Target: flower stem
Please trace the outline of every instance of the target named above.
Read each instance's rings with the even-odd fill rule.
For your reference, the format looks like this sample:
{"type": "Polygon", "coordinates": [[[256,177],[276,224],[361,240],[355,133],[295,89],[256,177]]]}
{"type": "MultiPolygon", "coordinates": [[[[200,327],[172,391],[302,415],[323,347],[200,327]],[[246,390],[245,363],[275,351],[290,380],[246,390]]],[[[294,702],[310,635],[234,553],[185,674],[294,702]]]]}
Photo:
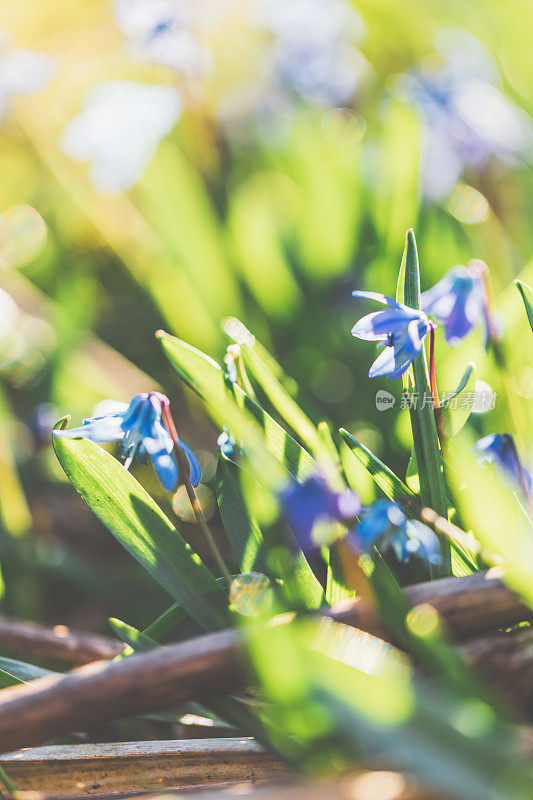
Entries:
{"type": "Polygon", "coordinates": [[[195,516],[198,524],[202,531],[214,558],[228,586],[230,586],[232,580],[231,575],[224,561],[203,513],[196,491],[190,480],[189,469],[180,441],[174,421],[170,412],[168,404],[164,404],[162,410],[162,414],[164,422],[172,438],[180,472],[195,516]]]}
{"type": "Polygon", "coordinates": [[[435,332],[436,326],[431,322],[430,334],[429,367],[430,388],[434,407],[437,432],[440,444],[442,449],[444,443],[444,434],[442,412],[440,406],[436,377],[435,360],[435,332]]]}

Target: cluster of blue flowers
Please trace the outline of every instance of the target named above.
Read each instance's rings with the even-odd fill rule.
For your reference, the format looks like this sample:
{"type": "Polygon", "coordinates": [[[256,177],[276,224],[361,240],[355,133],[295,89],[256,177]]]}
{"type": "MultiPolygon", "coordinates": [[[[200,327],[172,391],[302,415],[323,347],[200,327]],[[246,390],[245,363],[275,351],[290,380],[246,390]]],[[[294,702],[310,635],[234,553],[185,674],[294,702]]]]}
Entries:
{"type": "Polygon", "coordinates": [[[391,548],[400,562],[407,562],[414,554],[432,564],[439,564],[441,560],[439,541],[431,529],[419,521],[408,519],[399,504],[386,500],[379,500],[364,509],[359,498],[354,491],[334,492],[322,475],[316,475],[301,483],[293,483],[279,495],[285,518],[295,537],[300,548],[306,553],[322,544],[322,526],[331,526],[335,523],[341,523],[347,531],[343,535],[356,554],[366,553],[377,547],[384,552],[391,548]]]}
{"type": "MultiPolygon", "coordinates": [[[[163,487],[168,491],[174,491],[177,487],[180,477],[174,450],[174,442],[162,419],[163,409],[170,404],[167,397],[157,392],[136,394],[129,404],[115,404],[115,410],[105,414],[85,419],[81,427],[70,429],[53,431],[55,436],[65,438],[85,438],[98,443],[111,442],[120,442],[121,455],[126,461],[127,468],[135,457],[144,462],[148,455],[163,487]]],[[[193,486],[197,486],[201,478],[201,470],[198,460],[190,448],[181,441],[178,446],[184,451],[189,465],[189,479],[193,486]]]]}
{"type": "Polygon", "coordinates": [[[485,342],[487,347],[497,327],[490,313],[487,292],[483,273],[485,266],[475,262],[469,266],[460,265],[450,269],[438,283],[421,296],[422,310],[418,311],[377,292],[354,290],[353,297],[372,299],[387,305],[387,309],[370,314],[360,319],[352,328],[352,335],[359,339],[378,342],[378,347],[385,348],[370,368],[369,378],[385,376],[394,379],[401,377],[421,351],[423,343],[433,324],[427,315],[432,315],[437,322],[444,326],[446,340],[453,346],[457,345],[482,321],[485,328],[485,342]]]}

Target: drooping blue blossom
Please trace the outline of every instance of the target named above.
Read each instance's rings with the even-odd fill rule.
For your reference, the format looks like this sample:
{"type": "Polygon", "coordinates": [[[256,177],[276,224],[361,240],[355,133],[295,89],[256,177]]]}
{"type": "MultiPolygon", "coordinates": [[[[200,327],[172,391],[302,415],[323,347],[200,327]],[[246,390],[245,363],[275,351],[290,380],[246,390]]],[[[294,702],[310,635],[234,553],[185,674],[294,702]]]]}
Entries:
{"type": "Polygon", "coordinates": [[[481,455],[480,462],[494,463],[497,468],[514,487],[521,488],[527,496],[531,496],[533,485],[533,479],[531,473],[521,461],[512,434],[490,434],[477,441],[476,448],[481,455]]]}
{"type": "Polygon", "coordinates": [[[8,115],[13,101],[17,95],[36,92],[45,88],[52,78],[55,70],[54,60],[45,54],[25,49],[9,49],[6,45],[6,41],[9,37],[4,34],[0,34],[0,122],[8,115]]]}
{"type": "Polygon", "coordinates": [[[295,536],[299,546],[305,553],[321,544],[314,535],[322,524],[337,522],[347,525],[353,524],[354,519],[361,509],[361,503],[356,493],[348,489],[339,493],[332,490],[324,477],[320,475],[314,475],[302,483],[294,481],[279,494],[284,515],[288,524],[295,536]]]}
{"type": "Polygon", "coordinates": [[[351,330],[352,335],[359,339],[378,342],[380,347],[384,348],[370,368],[369,378],[387,376],[394,379],[402,376],[415,358],[421,351],[424,340],[430,330],[432,324],[425,313],[408,307],[380,293],[368,291],[357,290],[352,292],[353,296],[372,299],[389,306],[387,309],[369,314],[358,321],[351,330]]]}
{"type": "Polygon", "coordinates": [[[67,125],[61,138],[61,148],[66,155],[77,160],[90,162],[89,175],[94,187],[103,192],[116,192],[131,188],[141,176],[155,154],[158,144],[172,129],[181,112],[181,101],[179,93],[171,86],[146,84],[130,81],[107,81],[93,86],[85,96],[83,111],[67,125]]]}
{"type": "Polygon", "coordinates": [[[209,15],[214,12],[204,0],[113,0],[116,24],[126,36],[132,53],[141,59],[176,70],[181,76],[196,76],[205,72],[211,64],[211,56],[198,37],[197,32],[200,25],[207,26],[209,22],[209,15]]]}
{"type": "Polygon", "coordinates": [[[436,200],[446,198],[452,191],[466,167],[478,172],[486,167],[492,156],[512,166],[521,159],[528,160],[533,156],[533,130],[530,117],[501,92],[499,69],[479,41],[471,34],[459,29],[444,29],[437,35],[435,56],[426,59],[418,70],[402,75],[399,82],[399,91],[415,105],[425,123],[422,170],[425,195],[436,200]]]}
{"type": "Polygon", "coordinates": [[[413,554],[432,564],[439,564],[441,560],[440,546],[437,536],[424,524],[416,520],[408,519],[399,505],[388,500],[383,499],[377,501],[366,510],[354,532],[348,535],[358,552],[368,552],[375,546],[382,550],[392,548],[400,562],[408,562],[413,554]]]}
{"type": "Polygon", "coordinates": [[[426,313],[431,315],[444,327],[446,339],[451,346],[457,346],[478,323],[483,322],[485,329],[485,340],[487,345],[494,327],[489,314],[487,294],[482,274],[478,266],[470,266],[458,265],[449,270],[437,284],[422,294],[421,299],[422,308],[426,313]]]}
{"type": "MultiPolygon", "coordinates": [[[[103,414],[86,419],[81,427],[70,429],[52,431],[55,436],[65,438],[85,438],[98,443],[120,441],[121,456],[126,459],[126,466],[130,465],[134,457],[143,460],[148,455],[164,488],[169,491],[175,491],[179,481],[178,465],[174,453],[174,446],[172,438],[162,421],[162,409],[169,401],[165,396],[157,392],[135,394],[129,405],[116,403],[114,409],[103,414]]],[[[201,468],[192,450],[184,443],[180,442],[189,464],[191,484],[197,486],[201,478],[201,468]]]]}

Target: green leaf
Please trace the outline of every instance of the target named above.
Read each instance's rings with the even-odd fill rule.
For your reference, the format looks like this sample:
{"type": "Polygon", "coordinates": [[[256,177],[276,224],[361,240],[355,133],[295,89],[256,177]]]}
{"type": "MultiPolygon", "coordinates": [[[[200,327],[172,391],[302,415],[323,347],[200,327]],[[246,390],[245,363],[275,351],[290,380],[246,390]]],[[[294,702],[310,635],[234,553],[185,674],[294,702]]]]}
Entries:
{"type": "Polygon", "coordinates": [[[533,540],[531,524],[511,486],[501,476],[493,464],[479,465],[472,431],[466,428],[450,444],[450,462],[452,467],[448,471],[449,480],[453,487],[465,522],[475,533],[476,538],[488,549],[484,554],[488,560],[491,554],[497,555],[493,562],[504,566],[504,580],[513,589],[521,594],[528,605],[533,609],[533,540]]]}
{"type": "Polygon", "coordinates": [[[533,289],[529,286],[523,282],[519,280],[515,280],[514,282],[516,286],[522,297],[524,304],[529,323],[533,331],[533,289]]]}
{"type": "MultiPolygon", "coordinates": [[[[430,507],[446,519],[448,510],[446,487],[442,466],[442,461],[433,406],[421,402],[411,405],[410,414],[414,446],[418,468],[422,503],[430,507]]],[[[406,243],[400,271],[398,297],[402,302],[402,293],[401,286],[403,282],[403,301],[408,307],[421,310],[419,265],[414,232],[409,230],[406,236],[406,243]]],[[[411,369],[415,392],[419,398],[431,396],[427,374],[426,349],[422,348],[421,352],[413,361],[411,369]]],[[[443,554],[443,563],[434,573],[450,574],[450,555],[448,542],[441,538],[443,554]]]]}
{"type": "MultiPolygon", "coordinates": [[[[221,454],[218,459],[216,475],[216,486],[218,505],[227,536],[242,572],[247,573],[258,571],[270,575],[268,555],[272,547],[277,547],[278,543],[271,528],[268,537],[263,535],[256,520],[254,513],[252,486],[244,485],[243,478],[247,477],[253,482],[253,477],[247,475],[244,469],[221,454]]],[[[323,590],[291,532],[287,529],[283,535],[291,539],[293,545],[291,559],[292,579],[310,608],[319,606],[323,598],[323,590]]]]}
{"type": "Polygon", "coordinates": [[[224,374],[220,366],[208,356],[177,338],[160,331],[158,334],[165,354],[182,379],[207,402],[213,416],[220,425],[227,424],[236,436],[240,436],[247,441],[247,448],[254,447],[254,455],[258,457],[261,468],[272,470],[272,464],[265,463],[261,450],[266,449],[281,464],[285,465],[294,477],[302,481],[316,470],[316,465],[310,454],[302,447],[282,427],[239,387],[234,384],[227,386],[224,379],[224,374]],[[254,420],[259,426],[251,424],[254,420]]]}
{"type": "Polygon", "coordinates": [[[296,401],[285,388],[279,379],[271,370],[260,354],[254,339],[252,344],[240,343],[243,359],[246,367],[262,389],[272,405],[281,417],[300,438],[317,458],[324,454],[324,448],[316,427],[302,410],[296,401]]]}
{"type": "MultiPolygon", "coordinates": [[[[189,614],[180,603],[175,603],[165,610],[160,616],[144,629],[143,633],[158,643],[163,643],[176,629],[182,622],[189,618],[189,614]]],[[[222,592],[226,587],[220,587],[222,592]]]]}
{"type": "Polygon", "coordinates": [[[109,618],[108,621],[113,631],[119,639],[131,649],[131,652],[146,652],[160,646],[157,642],[144,633],[140,631],[136,628],[115,618],[109,618]]]}
{"type": "Polygon", "coordinates": [[[264,542],[262,532],[250,513],[244,498],[240,477],[240,467],[220,453],[217,462],[215,483],[218,506],[227,537],[241,571],[246,573],[254,571],[267,572],[267,566],[263,558],[264,542]]]}
{"type": "Polygon", "coordinates": [[[216,601],[214,596],[218,587],[214,577],[145,490],[121,464],[102,448],[85,439],[72,439],[53,437],[54,448],[61,465],[76,490],[108,529],[126,549],[206,630],[216,630],[228,624],[225,604],[216,601]]]}
{"type": "Polygon", "coordinates": [[[354,455],[363,465],[371,475],[375,482],[386,496],[393,501],[418,500],[417,495],[387,466],[379,459],[364,445],[355,438],[346,429],[341,428],[340,433],[343,439],[354,455]]]}
{"type": "Polygon", "coordinates": [[[445,397],[441,404],[441,409],[444,432],[447,437],[455,436],[464,426],[469,418],[474,400],[474,393],[476,382],[475,364],[470,363],[467,367],[456,390],[445,397]],[[463,398],[460,396],[464,392],[463,398]]]}
{"type": "Polygon", "coordinates": [[[28,663],[9,658],[0,657],[0,688],[5,688],[22,683],[28,683],[36,679],[57,673],[28,663]]]}

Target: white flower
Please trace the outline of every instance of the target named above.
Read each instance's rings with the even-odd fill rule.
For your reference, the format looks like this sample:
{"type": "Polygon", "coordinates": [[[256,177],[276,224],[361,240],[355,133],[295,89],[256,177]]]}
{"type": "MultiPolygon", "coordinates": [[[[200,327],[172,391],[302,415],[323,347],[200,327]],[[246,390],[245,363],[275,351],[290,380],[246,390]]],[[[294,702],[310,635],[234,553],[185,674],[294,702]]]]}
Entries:
{"type": "Polygon", "coordinates": [[[25,49],[5,49],[5,36],[0,36],[0,120],[5,119],[10,110],[13,100],[17,95],[35,92],[45,88],[52,78],[54,71],[54,62],[50,57],[44,54],[25,49]]]}
{"type": "Polygon", "coordinates": [[[197,30],[201,20],[198,8],[194,2],[183,0],[114,0],[115,18],[118,26],[128,38],[132,51],[138,56],[154,63],[171,68],[183,75],[196,75],[205,72],[211,62],[210,54],[198,39],[197,30]]]}
{"type": "Polygon", "coordinates": [[[101,191],[114,192],[131,188],[141,176],[154,155],[160,141],[174,126],[181,112],[181,99],[176,89],[169,86],[153,85],[127,81],[108,81],[95,86],[86,94],[83,111],[68,124],[61,137],[61,146],[66,155],[77,160],[90,162],[89,174],[93,185],[101,191]]]}

